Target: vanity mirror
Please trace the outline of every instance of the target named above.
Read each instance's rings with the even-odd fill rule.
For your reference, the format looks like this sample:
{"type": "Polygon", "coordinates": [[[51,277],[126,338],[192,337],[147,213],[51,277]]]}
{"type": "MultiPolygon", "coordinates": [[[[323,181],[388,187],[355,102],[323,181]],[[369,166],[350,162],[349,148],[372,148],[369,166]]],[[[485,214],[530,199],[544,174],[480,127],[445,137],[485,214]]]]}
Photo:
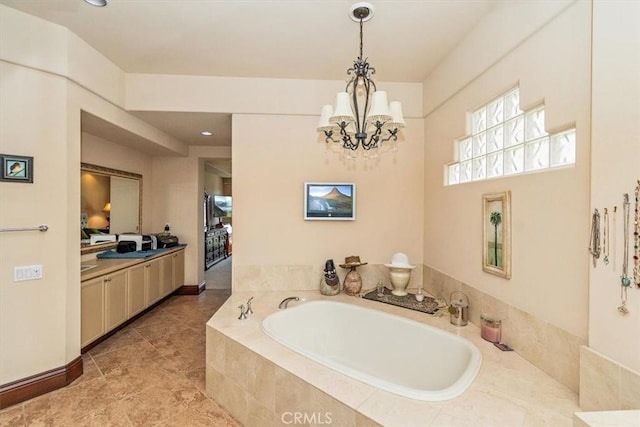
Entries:
{"type": "Polygon", "coordinates": [[[99,235],[103,235],[127,233],[139,233],[141,229],[142,211],[142,175],[81,162],[81,254],[106,250],[115,246],[115,242],[103,243],[108,237],[100,238],[99,235]]]}

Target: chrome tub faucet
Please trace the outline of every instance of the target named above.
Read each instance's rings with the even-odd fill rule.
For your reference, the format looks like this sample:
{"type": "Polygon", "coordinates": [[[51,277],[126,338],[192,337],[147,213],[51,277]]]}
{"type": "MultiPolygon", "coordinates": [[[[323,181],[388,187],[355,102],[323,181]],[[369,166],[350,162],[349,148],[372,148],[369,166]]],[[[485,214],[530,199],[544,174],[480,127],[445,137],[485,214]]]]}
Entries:
{"type": "Polygon", "coordinates": [[[279,309],[286,309],[291,301],[299,301],[300,299],[299,297],[295,296],[293,297],[288,297],[281,301],[281,302],[279,305],[279,309]]]}
{"type": "Polygon", "coordinates": [[[245,307],[242,303],[241,305],[237,307],[240,309],[240,315],[238,318],[239,320],[243,320],[247,319],[247,312],[245,311],[245,307]]]}

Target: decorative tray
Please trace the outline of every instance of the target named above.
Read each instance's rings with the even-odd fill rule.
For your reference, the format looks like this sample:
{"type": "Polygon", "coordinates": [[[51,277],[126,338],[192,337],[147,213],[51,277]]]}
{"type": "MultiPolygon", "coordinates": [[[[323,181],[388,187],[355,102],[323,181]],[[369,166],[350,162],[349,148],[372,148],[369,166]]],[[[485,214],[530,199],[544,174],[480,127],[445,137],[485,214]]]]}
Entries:
{"type": "Polygon", "coordinates": [[[384,303],[402,307],[430,314],[434,314],[440,309],[440,303],[435,299],[425,295],[423,301],[420,302],[415,299],[415,294],[409,293],[405,296],[399,296],[393,295],[389,289],[385,288],[384,290],[384,294],[380,296],[377,295],[377,290],[375,289],[363,295],[363,298],[384,303]]]}

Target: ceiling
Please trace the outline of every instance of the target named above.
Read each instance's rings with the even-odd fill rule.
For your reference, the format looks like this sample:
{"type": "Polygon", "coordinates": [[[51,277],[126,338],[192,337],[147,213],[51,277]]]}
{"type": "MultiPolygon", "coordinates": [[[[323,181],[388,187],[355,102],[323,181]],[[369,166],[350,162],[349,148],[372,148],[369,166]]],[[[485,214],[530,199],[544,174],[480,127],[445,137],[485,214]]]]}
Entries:
{"type": "MultiPolygon", "coordinates": [[[[144,73],[300,79],[343,80],[359,51],[358,25],[348,17],[352,0],[110,0],[106,8],[93,7],[80,0],[0,0],[0,3],[66,27],[99,51],[127,73],[144,73]]],[[[375,69],[378,81],[421,82],[495,4],[497,0],[372,0],[375,10],[373,18],[364,25],[364,55],[375,69]]],[[[229,146],[231,142],[231,114],[159,112],[131,112],[137,116],[189,145],[229,146]],[[206,128],[215,134],[207,139],[198,133],[206,128]]]]}

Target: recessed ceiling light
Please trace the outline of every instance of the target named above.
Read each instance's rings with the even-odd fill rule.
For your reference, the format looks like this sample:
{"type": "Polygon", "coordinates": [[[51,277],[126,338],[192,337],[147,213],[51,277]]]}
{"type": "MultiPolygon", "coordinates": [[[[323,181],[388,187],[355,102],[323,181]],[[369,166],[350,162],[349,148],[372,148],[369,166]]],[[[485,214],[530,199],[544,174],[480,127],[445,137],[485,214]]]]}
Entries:
{"type": "Polygon", "coordinates": [[[206,131],[201,131],[201,135],[206,136],[212,136],[213,134],[212,132],[205,130],[206,131]]]}
{"type": "Polygon", "coordinates": [[[87,3],[93,6],[99,7],[103,7],[107,6],[107,0],[83,0],[87,3]]]}

